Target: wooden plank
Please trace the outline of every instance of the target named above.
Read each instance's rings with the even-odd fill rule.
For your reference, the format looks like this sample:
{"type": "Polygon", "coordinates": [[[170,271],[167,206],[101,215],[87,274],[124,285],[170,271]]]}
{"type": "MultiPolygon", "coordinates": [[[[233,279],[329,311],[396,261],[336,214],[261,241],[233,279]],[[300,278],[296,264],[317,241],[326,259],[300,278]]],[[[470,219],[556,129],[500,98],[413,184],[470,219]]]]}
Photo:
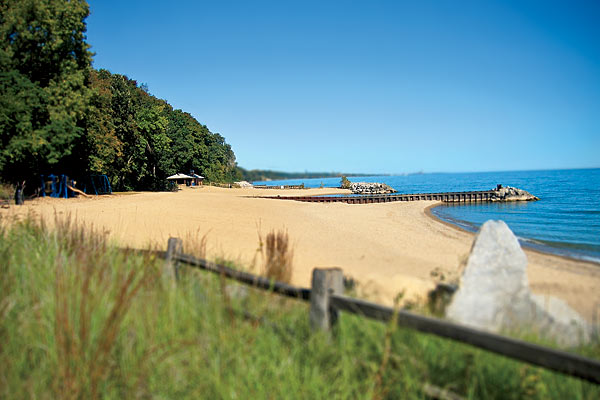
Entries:
{"type": "Polygon", "coordinates": [[[337,323],[338,317],[338,310],[330,306],[330,298],[331,294],[342,294],[344,289],[343,280],[343,271],[339,268],[313,268],[312,277],[309,318],[311,327],[313,331],[329,331],[337,323]]]}
{"type": "Polygon", "coordinates": [[[333,294],[330,299],[331,305],[341,310],[382,321],[391,321],[394,312],[398,312],[397,319],[398,325],[411,328],[418,331],[432,334],[464,343],[537,366],[600,384],[600,361],[570,353],[545,347],[535,344],[464,326],[447,321],[415,314],[403,310],[395,311],[391,308],[361,300],[333,294]]]}
{"type": "Polygon", "coordinates": [[[285,283],[271,280],[267,278],[258,276],[242,271],[235,270],[231,268],[202,259],[197,258],[186,254],[177,254],[174,258],[179,261],[201,269],[216,273],[239,282],[248,284],[257,288],[270,290],[286,297],[291,297],[306,301],[310,301],[310,289],[292,286],[285,283]]]}
{"type": "Polygon", "coordinates": [[[172,237],[168,239],[168,243],[167,250],[165,256],[165,260],[162,273],[164,278],[169,279],[178,280],[178,263],[176,257],[179,254],[183,252],[183,248],[182,239],[172,237]]]}

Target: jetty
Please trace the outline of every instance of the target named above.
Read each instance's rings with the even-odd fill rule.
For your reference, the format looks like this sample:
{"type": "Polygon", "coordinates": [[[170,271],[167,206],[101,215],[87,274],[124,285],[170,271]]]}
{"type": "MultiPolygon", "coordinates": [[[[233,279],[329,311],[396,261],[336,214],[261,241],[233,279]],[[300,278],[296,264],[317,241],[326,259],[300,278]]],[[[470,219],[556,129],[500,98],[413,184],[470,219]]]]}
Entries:
{"type": "Polygon", "coordinates": [[[446,203],[500,202],[525,201],[535,201],[540,199],[523,190],[499,185],[496,189],[484,191],[450,192],[438,193],[398,194],[366,195],[319,196],[257,196],[262,198],[299,201],[303,202],[326,203],[367,204],[378,203],[383,203],[403,201],[440,201],[446,203]]]}

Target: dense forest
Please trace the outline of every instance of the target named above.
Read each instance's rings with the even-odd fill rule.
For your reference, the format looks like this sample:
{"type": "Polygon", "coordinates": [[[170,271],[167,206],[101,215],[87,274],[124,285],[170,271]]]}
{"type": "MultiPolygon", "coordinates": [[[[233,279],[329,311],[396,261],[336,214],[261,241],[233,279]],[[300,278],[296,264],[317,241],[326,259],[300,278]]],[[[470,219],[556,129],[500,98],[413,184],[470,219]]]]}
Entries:
{"type": "Polygon", "coordinates": [[[144,86],[126,76],[92,68],[92,54],[85,35],[89,6],[85,0],[0,0],[0,181],[14,182],[22,180],[35,181],[40,174],[66,174],[75,179],[83,179],[92,174],[107,174],[115,190],[161,190],[167,187],[166,177],[177,172],[188,172],[193,169],[210,181],[232,181],[241,177],[232,149],[223,136],[212,132],[188,113],[174,109],[166,101],[152,96],[144,86]]]}

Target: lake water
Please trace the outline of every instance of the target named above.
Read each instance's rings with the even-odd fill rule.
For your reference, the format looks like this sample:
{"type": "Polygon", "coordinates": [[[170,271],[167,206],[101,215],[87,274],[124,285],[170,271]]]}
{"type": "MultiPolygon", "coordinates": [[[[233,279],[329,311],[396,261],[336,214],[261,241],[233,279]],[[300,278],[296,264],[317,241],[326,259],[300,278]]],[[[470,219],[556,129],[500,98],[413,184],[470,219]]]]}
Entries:
{"type": "MultiPolygon", "coordinates": [[[[380,182],[388,184],[400,193],[422,193],[485,190],[493,189],[498,184],[515,187],[526,190],[541,199],[537,202],[449,204],[435,207],[432,211],[437,217],[471,231],[476,231],[481,224],[490,219],[505,221],[520,239],[523,244],[544,251],[592,261],[600,262],[600,169],[581,169],[575,170],[523,171],[472,173],[441,173],[406,175],[375,176],[350,178],[351,181],[380,182]]],[[[336,187],[340,185],[340,178],[324,178],[261,182],[254,183],[273,185],[294,185],[303,183],[307,187],[336,187]]]]}

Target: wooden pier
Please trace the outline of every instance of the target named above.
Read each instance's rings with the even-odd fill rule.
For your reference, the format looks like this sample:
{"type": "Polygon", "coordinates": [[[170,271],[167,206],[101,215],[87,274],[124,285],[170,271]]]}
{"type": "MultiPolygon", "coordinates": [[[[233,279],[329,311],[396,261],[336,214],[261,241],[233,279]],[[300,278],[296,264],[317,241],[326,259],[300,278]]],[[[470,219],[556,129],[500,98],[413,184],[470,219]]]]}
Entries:
{"type": "Polygon", "coordinates": [[[300,185],[270,185],[272,186],[264,185],[254,185],[254,188],[259,189],[305,189],[304,183],[300,185]]]}
{"type": "Polygon", "coordinates": [[[327,203],[336,203],[338,202],[350,204],[363,204],[382,203],[402,201],[418,201],[422,200],[439,201],[451,203],[491,202],[495,195],[495,190],[490,190],[486,191],[454,192],[438,193],[404,194],[370,195],[352,196],[258,196],[264,198],[283,200],[290,200],[306,202],[327,203]]]}

